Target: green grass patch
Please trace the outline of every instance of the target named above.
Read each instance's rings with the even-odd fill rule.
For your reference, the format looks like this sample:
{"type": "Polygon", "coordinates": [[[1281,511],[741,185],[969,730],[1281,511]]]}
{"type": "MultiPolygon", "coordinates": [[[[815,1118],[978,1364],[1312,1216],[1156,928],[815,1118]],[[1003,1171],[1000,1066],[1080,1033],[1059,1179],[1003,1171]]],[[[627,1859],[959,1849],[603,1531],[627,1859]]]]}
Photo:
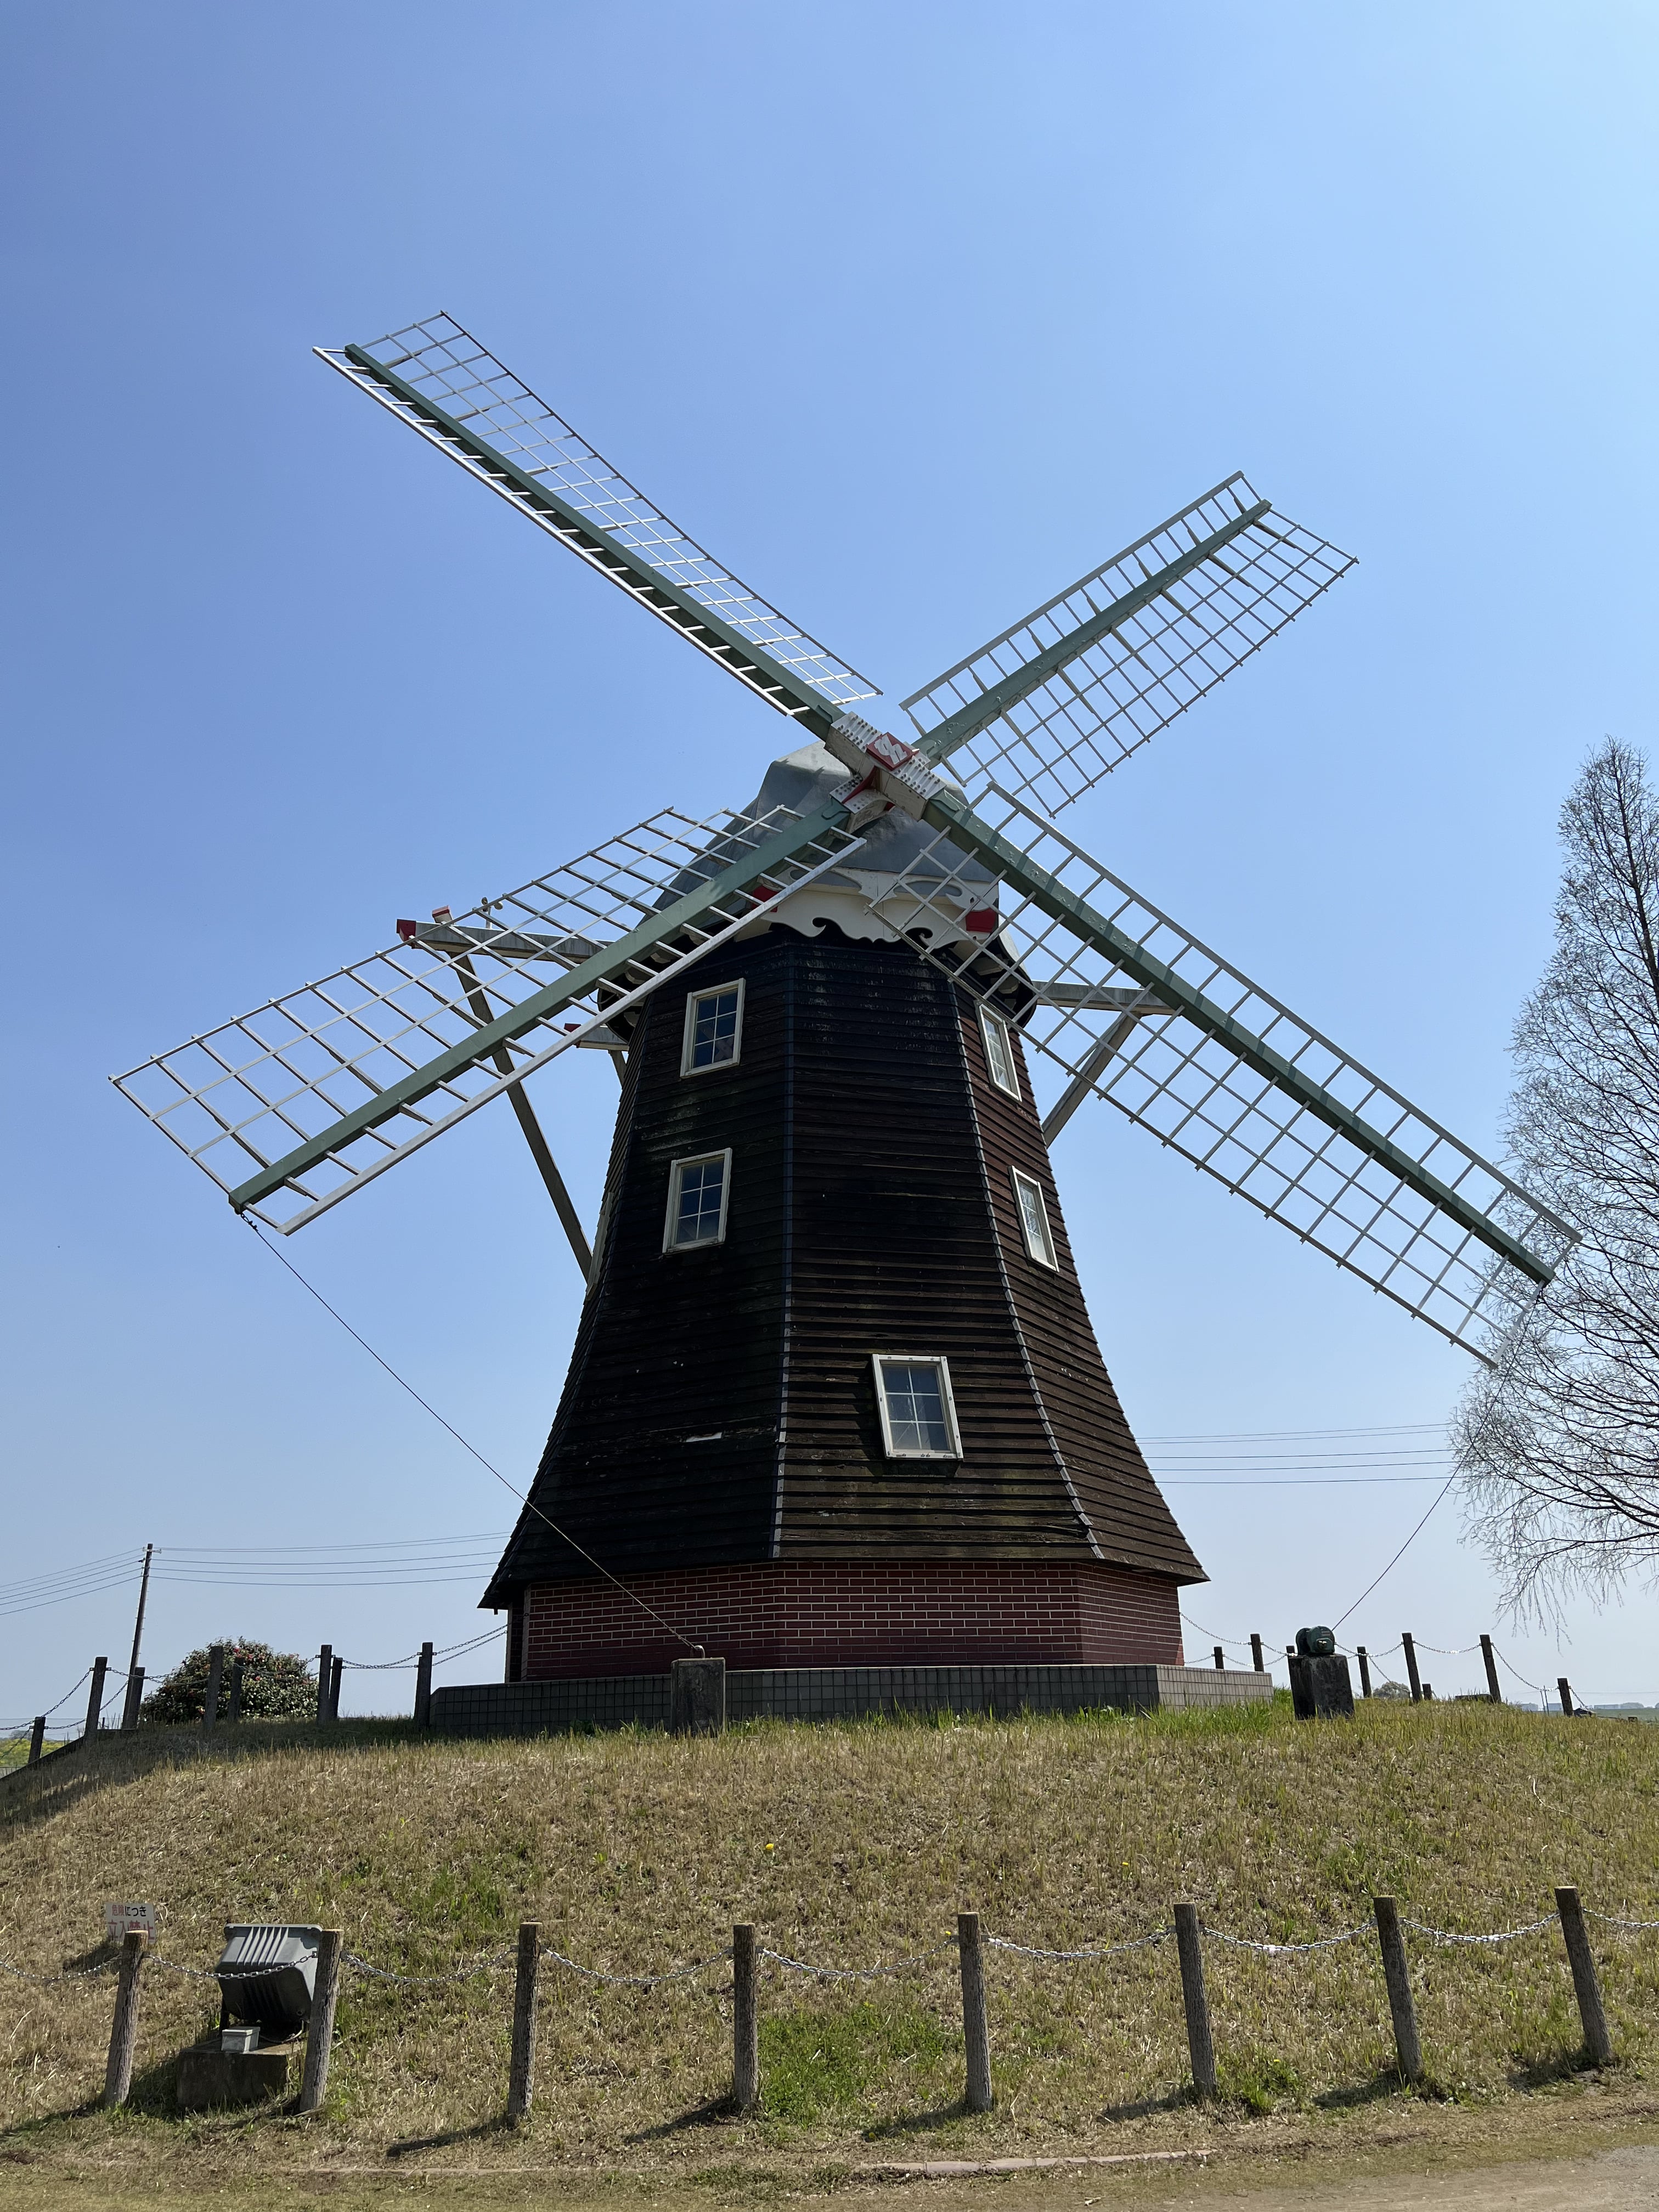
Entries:
{"type": "Polygon", "coordinates": [[[876,2089],[903,2069],[915,2068],[917,2080],[925,2079],[952,2045],[936,2017],[920,2008],[893,2009],[866,2001],[840,2011],[805,2010],[762,2016],[759,2033],[764,2108],[771,2118],[806,2124],[831,2113],[853,2113],[868,2103],[876,2089]]]}

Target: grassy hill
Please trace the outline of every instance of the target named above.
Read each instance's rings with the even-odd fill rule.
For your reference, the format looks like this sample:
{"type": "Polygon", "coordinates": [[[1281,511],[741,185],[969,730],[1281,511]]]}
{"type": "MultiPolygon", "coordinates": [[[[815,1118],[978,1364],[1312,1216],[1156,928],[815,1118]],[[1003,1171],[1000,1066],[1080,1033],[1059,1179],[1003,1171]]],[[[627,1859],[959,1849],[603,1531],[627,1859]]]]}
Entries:
{"type": "MultiPolygon", "coordinates": [[[[815,2163],[1178,2146],[1222,2128],[1361,2128],[1401,2110],[1375,1941],[1271,1957],[1209,1942],[1207,1970],[1227,2102],[1219,2117],[1192,2110],[1173,1944],[1069,1965],[994,1951],[989,1963],[996,2112],[963,2117],[954,1914],[976,1907],[988,1933],[1050,1949],[1129,1942],[1167,1923],[1173,1900],[1195,1899],[1211,1927],[1262,1942],[1305,1942],[1369,1921],[1372,1892],[1393,1893],[1409,1917],[1466,1933],[1511,1928],[1551,1912],[1554,1882],[1576,1881],[1589,1905],[1633,1919],[1659,1919],[1659,1733],[1472,1705],[1365,1705],[1352,1726],[1297,1727],[1283,1703],[1230,1714],[740,1729],[715,1742],[625,1734],[520,1742],[434,1741],[398,1723],[244,1728],[206,1747],[193,1729],[118,1737],[0,1784],[0,1959],[38,1974],[96,1962],[106,1898],[154,1901],[164,1958],[210,1967],[226,1919],[294,1919],[340,1926],[350,1952],[406,1975],[444,1975],[509,1948],[523,1917],[572,1960],[616,1973],[650,1974],[718,1954],[739,1918],[790,1958],[842,1968],[932,1955],[878,1981],[818,1981],[774,1966],[763,1985],[765,2113],[744,2125],[715,2118],[730,2070],[729,1968],[644,1990],[544,1968],[535,2114],[517,2136],[496,2129],[509,2049],[511,1968],[429,1990],[347,1978],[328,2115],[309,2130],[279,2116],[181,2123],[171,2116],[171,2058],[217,2013],[215,1985],[149,1968],[133,2107],[112,2120],[95,2112],[112,2000],[108,1977],[35,1987],[14,1983],[0,2079],[0,2158],[76,2155],[109,2169],[181,2158],[519,2160],[724,2171],[719,2161],[781,2154],[815,2163]]],[[[1532,2109],[1571,2075],[1580,2039],[1559,1931],[1551,1927],[1500,1947],[1437,1947],[1411,1936],[1425,2049],[1440,2092],[1459,2108],[1532,2109]]],[[[1592,1925],[1626,2088],[1659,2057],[1659,1937],[1592,1925]]]]}

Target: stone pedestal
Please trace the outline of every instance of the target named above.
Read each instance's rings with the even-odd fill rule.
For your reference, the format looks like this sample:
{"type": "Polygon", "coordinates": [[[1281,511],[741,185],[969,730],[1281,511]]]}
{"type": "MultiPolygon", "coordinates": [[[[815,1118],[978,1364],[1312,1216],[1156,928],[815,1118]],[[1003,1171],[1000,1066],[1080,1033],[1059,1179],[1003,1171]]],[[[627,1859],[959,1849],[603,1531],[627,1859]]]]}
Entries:
{"type": "Polygon", "coordinates": [[[1294,1711],[1298,1720],[1353,1717],[1354,1705],[1346,1656],[1340,1654],[1321,1657],[1293,1657],[1288,1661],[1294,1711]]]}
{"type": "Polygon", "coordinates": [[[676,1734],[716,1735],[723,1732],[726,1723],[726,1660],[722,1657],[680,1659],[672,1662],[670,1698],[670,1729],[676,1734]]]}
{"type": "Polygon", "coordinates": [[[276,2043],[245,2053],[222,2051],[216,2033],[211,2042],[189,2046],[180,2056],[177,2081],[176,2106],[180,2112],[240,2106],[286,2099],[298,2081],[294,2062],[304,2047],[300,2040],[276,2043]]]}

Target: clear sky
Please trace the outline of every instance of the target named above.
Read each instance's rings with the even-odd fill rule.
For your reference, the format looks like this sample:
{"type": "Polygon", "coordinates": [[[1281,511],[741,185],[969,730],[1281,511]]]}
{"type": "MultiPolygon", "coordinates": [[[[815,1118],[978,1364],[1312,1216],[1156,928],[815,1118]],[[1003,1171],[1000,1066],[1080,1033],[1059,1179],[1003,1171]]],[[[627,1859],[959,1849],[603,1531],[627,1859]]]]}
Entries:
{"type": "MultiPolygon", "coordinates": [[[[3,1582],[161,1545],[146,1647],[152,1669],[221,1632],[383,1660],[489,1626],[464,1546],[451,1582],[360,1589],[220,1588],[186,1578],[183,1547],[369,1546],[502,1531],[514,1502],[357,1348],[104,1079],[156,1050],[388,940],[393,918],[513,886],[669,802],[703,811],[749,797],[786,726],[334,377],[309,351],[449,309],[744,577],[899,697],[1234,468],[1361,565],[1285,635],[1066,818],[1109,865],[1481,1150],[1498,1145],[1511,1018],[1547,952],[1559,802],[1604,732],[1647,745],[1655,725],[1656,14],[1644,4],[966,4],[707,5],[76,4],[0,12],[6,512],[1,583],[9,967],[3,1582]]],[[[1212,1581],[1188,1607],[1206,1632],[1285,1638],[1351,1605],[1436,1495],[1423,1480],[1266,1487],[1243,1474],[1422,1474],[1340,1455],[1440,1449],[1465,1358],[1098,1106],[1073,1120],[1055,1164],[1105,1358],[1212,1581]]],[[[556,1401],[580,1285],[508,1112],[498,1105],[289,1243],[288,1256],[511,1480],[527,1480],[556,1401]]],[[[1570,1644],[1506,1630],[1449,1498],[1343,1638],[1467,1647],[1488,1626],[1531,1678],[1659,1699],[1650,1602],[1571,1614],[1570,1644]]],[[[0,1619],[0,1714],[27,1717],[131,1634],[130,1586],[0,1619]]],[[[541,1111],[590,1224],[616,1085],[597,1054],[543,1079],[541,1111]]],[[[354,1675],[347,1706],[401,1705],[409,1677],[354,1675]]],[[[1478,1658],[1434,1658],[1437,1687],[1474,1687],[1478,1658]]]]}

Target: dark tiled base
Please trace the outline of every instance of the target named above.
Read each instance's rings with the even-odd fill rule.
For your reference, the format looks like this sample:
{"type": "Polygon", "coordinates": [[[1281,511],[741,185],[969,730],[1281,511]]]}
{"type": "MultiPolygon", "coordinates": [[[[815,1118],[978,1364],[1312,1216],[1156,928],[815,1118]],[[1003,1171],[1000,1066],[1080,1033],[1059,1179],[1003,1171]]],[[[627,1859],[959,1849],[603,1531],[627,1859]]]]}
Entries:
{"type": "MultiPolygon", "coordinates": [[[[1150,1664],[1115,1666],[1029,1665],[751,1670],[726,1676],[726,1713],[731,1723],[764,1717],[815,1721],[890,1713],[1060,1713],[1103,1709],[1148,1711],[1246,1704],[1272,1696],[1272,1681],[1265,1674],[1150,1664]]],[[[666,1727],[671,1689],[666,1674],[444,1686],[433,1692],[431,1722],[434,1730],[458,1735],[525,1735],[627,1726],[666,1727]]]]}

